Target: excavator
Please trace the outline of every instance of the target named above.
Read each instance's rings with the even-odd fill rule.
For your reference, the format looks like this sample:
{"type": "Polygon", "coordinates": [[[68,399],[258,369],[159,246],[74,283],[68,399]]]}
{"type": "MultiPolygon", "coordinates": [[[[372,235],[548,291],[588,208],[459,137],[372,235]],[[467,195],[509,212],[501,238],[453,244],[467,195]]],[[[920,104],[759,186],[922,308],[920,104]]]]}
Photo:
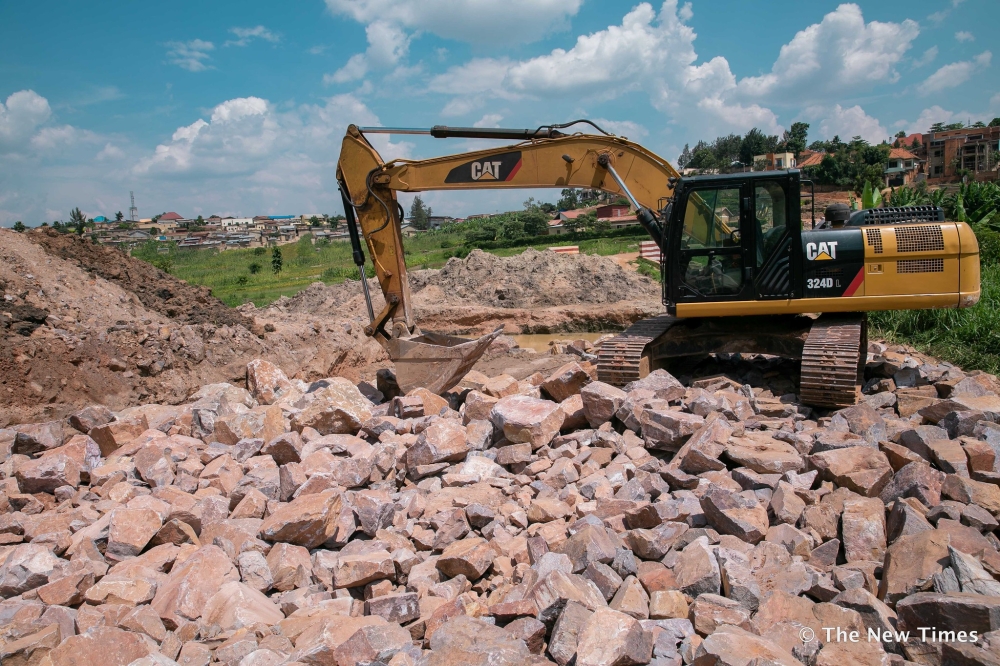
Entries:
{"type": "Polygon", "coordinates": [[[801,361],[799,396],[804,405],[833,409],[858,403],[867,353],[867,312],[881,310],[971,307],[980,297],[979,245],[971,228],[963,222],[946,222],[942,209],[933,206],[893,207],[851,211],[846,204],[831,204],[817,225],[814,185],[795,169],[682,177],[670,163],[640,145],[585,120],[530,129],[471,128],[436,126],[429,129],[348,126],[336,171],[355,262],[364,276],[364,238],[386,306],[375,313],[366,279],[361,281],[371,322],[364,331],[384,347],[395,365],[397,382],[402,393],[421,386],[440,394],[456,386],[502,330],[472,340],[420,330],[414,319],[400,227],[404,214],[396,199],[399,192],[512,188],[592,188],[628,199],[639,223],[660,248],[663,314],[637,322],[598,347],[597,375],[602,382],[622,387],[679,358],[721,353],[769,354],[801,361]],[[371,134],[426,135],[436,138],[507,140],[511,145],[421,160],[395,159],[385,163],[366,136],[371,134]],[[802,224],[808,201],[812,223],[802,224]],[[586,123],[587,132],[569,130],[586,123]]]}

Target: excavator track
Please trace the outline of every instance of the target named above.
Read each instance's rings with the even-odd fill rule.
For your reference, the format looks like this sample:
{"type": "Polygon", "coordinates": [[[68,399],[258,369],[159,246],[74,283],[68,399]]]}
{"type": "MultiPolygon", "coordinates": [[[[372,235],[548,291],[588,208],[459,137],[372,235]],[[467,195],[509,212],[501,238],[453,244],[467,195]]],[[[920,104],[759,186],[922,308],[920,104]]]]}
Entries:
{"type": "Polygon", "coordinates": [[[624,386],[645,376],[650,371],[648,354],[644,353],[648,344],[663,334],[678,320],[674,317],[664,314],[636,322],[620,335],[603,341],[598,351],[598,381],[617,386],[624,386]]]}
{"type": "Polygon", "coordinates": [[[824,315],[814,323],[809,332],[802,354],[800,381],[800,397],[803,403],[813,406],[833,408],[849,407],[857,404],[860,392],[863,369],[867,354],[867,317],[863,314],[824,315]]]}

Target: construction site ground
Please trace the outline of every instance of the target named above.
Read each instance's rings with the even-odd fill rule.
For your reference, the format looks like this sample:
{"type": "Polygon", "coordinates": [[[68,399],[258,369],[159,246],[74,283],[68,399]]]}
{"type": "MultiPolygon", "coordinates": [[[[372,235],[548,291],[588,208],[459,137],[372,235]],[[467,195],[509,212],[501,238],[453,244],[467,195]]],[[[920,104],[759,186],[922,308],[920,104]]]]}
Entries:
{"type": "MultiPolygon", "coordinates": [[[[0,404],[0,426],[61,417],[85,405],[100,402],[115,410],[141,402],[180,403],[201,385],[224,381],[243,384],[248,360],[265,357],[303,381],[335,376],[374,382],[376,371],[390,364],[382,348],[362,333],[368,318],[359,282],[349,281],[334,286],[315,283],[291,298],[282,298],[261,309],[250,303],[233,310],[212,296],[207,288],[193,286],[113,248],[93,244],[89,240],[44,229],[21,234],[0,229],[0,404]]],[[[480,336],[503,324],[506,333],[549,333],[622,330],[636,320],[661,311],[658,285],[608,257],[559,255],[530,249],[513,257],[500,257],[475,250],[465,259],[452,258],[443,268],[411,272],[415,319],[423,329],[458,335],[480,336]]],[[[480,361],[485,373],[496,367],[518,377],[566,363],[565,357],[509,350],[509,339],[480,361]]],[[[375,280],[370,281],[376,312],[384,303],[375,280]]]]}

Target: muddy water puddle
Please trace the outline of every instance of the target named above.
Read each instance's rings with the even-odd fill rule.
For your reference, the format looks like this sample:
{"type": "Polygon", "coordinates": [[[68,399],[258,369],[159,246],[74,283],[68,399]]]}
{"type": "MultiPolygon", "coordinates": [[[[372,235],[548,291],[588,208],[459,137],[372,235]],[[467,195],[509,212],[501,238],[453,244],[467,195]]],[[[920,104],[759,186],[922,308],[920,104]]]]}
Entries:
{"type": "Polygon", "coordinates": [[[615,332],[582,332],[578,333],[536,334],[524,334],[511,336],[515,340],[521,348],[532,349],[538,352],[548,352],[551,342],[558,341],[586,340],[591,342],[595,342],[601,337],[615,332]]]}

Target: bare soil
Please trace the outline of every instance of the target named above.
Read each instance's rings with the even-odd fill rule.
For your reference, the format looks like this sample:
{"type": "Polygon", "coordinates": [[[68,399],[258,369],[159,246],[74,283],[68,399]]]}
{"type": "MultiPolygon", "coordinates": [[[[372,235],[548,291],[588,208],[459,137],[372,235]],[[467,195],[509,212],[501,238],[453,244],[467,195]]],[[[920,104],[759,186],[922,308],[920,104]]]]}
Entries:
{"type": "MultiPolygon", "coordinates": [[[[359,282],[331,286],[315,283],[292,298],[283,298],[268,307],[228,308],[205,288],[193,286],[116,249],[46,229],[19,234],[0,229],[0,426],[58,418],[88,404],[103,403],[116,410],[142,402],[179,404],[204,384],[222,381],[244,384],[246,363],[257,357],[273,361],[294,377],[308,381],[335,375],[373,382],[377,369],[391,365],[380,346],[362,334],[367,316],[359,282]]],[[[658,285],[606,257],[564,255],[529,250],[521,255],[503,258],[476,251],[463,260],[453,259],[440,270],[415,271],[411,277],[416,322],[424,329],[454,334],[481,335],[503,325],[507,334],[620,330],[638,319],[661,311],[658,285]]],[[[493,366],[524,376],[567,362],[568,358],[517,351],[506,361],[490,355],[482,361],[484,371],[495,373],[493,366]]],[[[382,307],[381,291],[371,280],[376,310],[382,307]]]]}

